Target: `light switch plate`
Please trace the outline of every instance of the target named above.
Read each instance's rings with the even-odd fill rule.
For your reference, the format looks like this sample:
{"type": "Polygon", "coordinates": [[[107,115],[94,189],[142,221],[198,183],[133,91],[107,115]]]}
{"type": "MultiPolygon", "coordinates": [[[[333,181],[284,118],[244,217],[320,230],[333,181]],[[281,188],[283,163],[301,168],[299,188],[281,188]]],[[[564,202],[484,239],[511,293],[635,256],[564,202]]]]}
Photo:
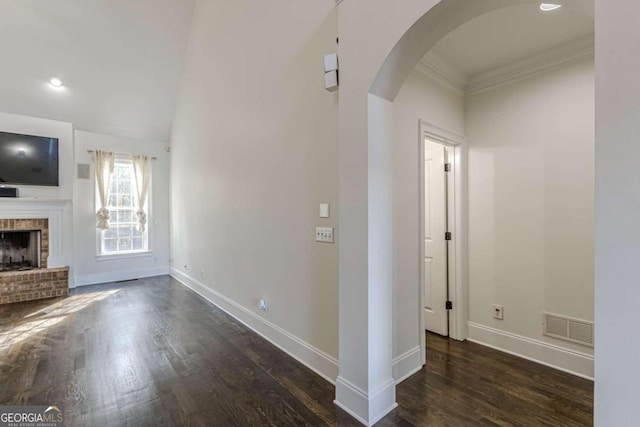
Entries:
{"type": "Polygon", "coordinates": [[[327,203],[322,203],[324,204],[320,204],[319,214],[320,218],[329,218],[330,214],[329,208],[329,204],[327,203]]]}
{"type": "Polygon", "coordinates": [[[316,242],[334,243],[333,231],[333,227],[316,227],[316,242]]]}

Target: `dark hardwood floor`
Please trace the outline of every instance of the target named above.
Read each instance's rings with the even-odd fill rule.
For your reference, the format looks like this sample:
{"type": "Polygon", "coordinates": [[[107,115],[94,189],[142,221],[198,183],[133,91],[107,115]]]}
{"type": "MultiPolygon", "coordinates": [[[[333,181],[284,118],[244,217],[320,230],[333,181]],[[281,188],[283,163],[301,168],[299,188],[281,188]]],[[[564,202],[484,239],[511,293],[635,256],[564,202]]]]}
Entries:
{"type": "MultiPolygon", "coordinates": [[[[171,278],[165,276],[136,281],[87,287],[72,292],[69,298],[0,305],[0,405],[57,405],[63,410],[67,426],[162,426],[185,425],[218,426],[320,426],[324,425],[355,426],[361,425],[333,405],[334,390],[333,386],[171,278]]],[[[397,387],[398,408],[376,426],[586,426],[592,424],[593,384],[585,380],[471,343],[459,343],[428,334],[427,366],[397,387]]]]}

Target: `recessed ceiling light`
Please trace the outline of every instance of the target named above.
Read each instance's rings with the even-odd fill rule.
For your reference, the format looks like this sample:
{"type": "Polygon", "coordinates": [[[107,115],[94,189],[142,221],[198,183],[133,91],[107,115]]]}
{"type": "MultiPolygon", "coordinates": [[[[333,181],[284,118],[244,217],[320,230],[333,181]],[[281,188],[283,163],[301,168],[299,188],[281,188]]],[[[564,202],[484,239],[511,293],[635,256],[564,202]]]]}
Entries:
{"type": "Polygon", "coordinates": [[[541,3],[540,6],[540,10],[543,11],[550,11],[555,10],[562,7],[562,5],[561,4],[547,3],[541,3]]]}
{"type": "Polygon", "coordinates": [[[49,81],[49,83],[52,87],[57,88],[59,88],[63,86],[63,84],[61,80],[57,78],[51,78],[49,81]]]}

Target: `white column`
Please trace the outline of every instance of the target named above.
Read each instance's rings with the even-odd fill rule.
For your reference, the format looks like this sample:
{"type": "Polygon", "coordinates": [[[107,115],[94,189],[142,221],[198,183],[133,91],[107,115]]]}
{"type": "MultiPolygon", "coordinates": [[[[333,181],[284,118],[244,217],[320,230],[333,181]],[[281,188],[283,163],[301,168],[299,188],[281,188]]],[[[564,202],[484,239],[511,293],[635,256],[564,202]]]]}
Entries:
{"type": "Polygon", "coordinates": [[[595,155],[596,177],[595,206],[596,210],[595,243],[595,339],[595,426],[636,426],[640,417],[640,406],[638,402],[640,335],[637,328],[640,305],[640,82],[638,75],[640,68],[640,30],[638,23],[640,4],[634,0],[609,1],[596,0],[596,140],[595,155]]]}
{"type": "Polygon", "coordinates": [[[336,381],[336,404],[366,425],[372,425],[395,407],[395,383],[392,376],[392,195],[392,161],[391,144],[392,122],[392,103],[372,95],[367,96],[366,92],[360,92],[363,102],[341,93],[340,109],[347,108],[353,113],[358,110],[358,121],[362,128],[355,127],[353,122],[341,121],[340,162],[340,244],[339,375],[336,381]]]}

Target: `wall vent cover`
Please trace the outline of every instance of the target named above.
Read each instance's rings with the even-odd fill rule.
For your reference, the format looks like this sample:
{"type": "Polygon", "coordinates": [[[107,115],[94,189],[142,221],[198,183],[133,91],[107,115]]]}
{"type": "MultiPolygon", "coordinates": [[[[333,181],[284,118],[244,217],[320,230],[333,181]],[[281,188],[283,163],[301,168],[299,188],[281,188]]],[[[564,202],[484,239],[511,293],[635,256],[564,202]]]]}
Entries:
{"type": "Polygon", "coordinates": [[[594,326],[593,322],[582,320],[545,312],[543,315],[543,334],[549,336],[576,343],[592,347],[594,346],[594,326]]]}
{"type": "Polygon", "coordinates": [[[593,323],[576,320],[569,320],[569,338],[575,342],[582,343],[586,345],[593,346],[594,344],[594,328],[593,323]]]}

